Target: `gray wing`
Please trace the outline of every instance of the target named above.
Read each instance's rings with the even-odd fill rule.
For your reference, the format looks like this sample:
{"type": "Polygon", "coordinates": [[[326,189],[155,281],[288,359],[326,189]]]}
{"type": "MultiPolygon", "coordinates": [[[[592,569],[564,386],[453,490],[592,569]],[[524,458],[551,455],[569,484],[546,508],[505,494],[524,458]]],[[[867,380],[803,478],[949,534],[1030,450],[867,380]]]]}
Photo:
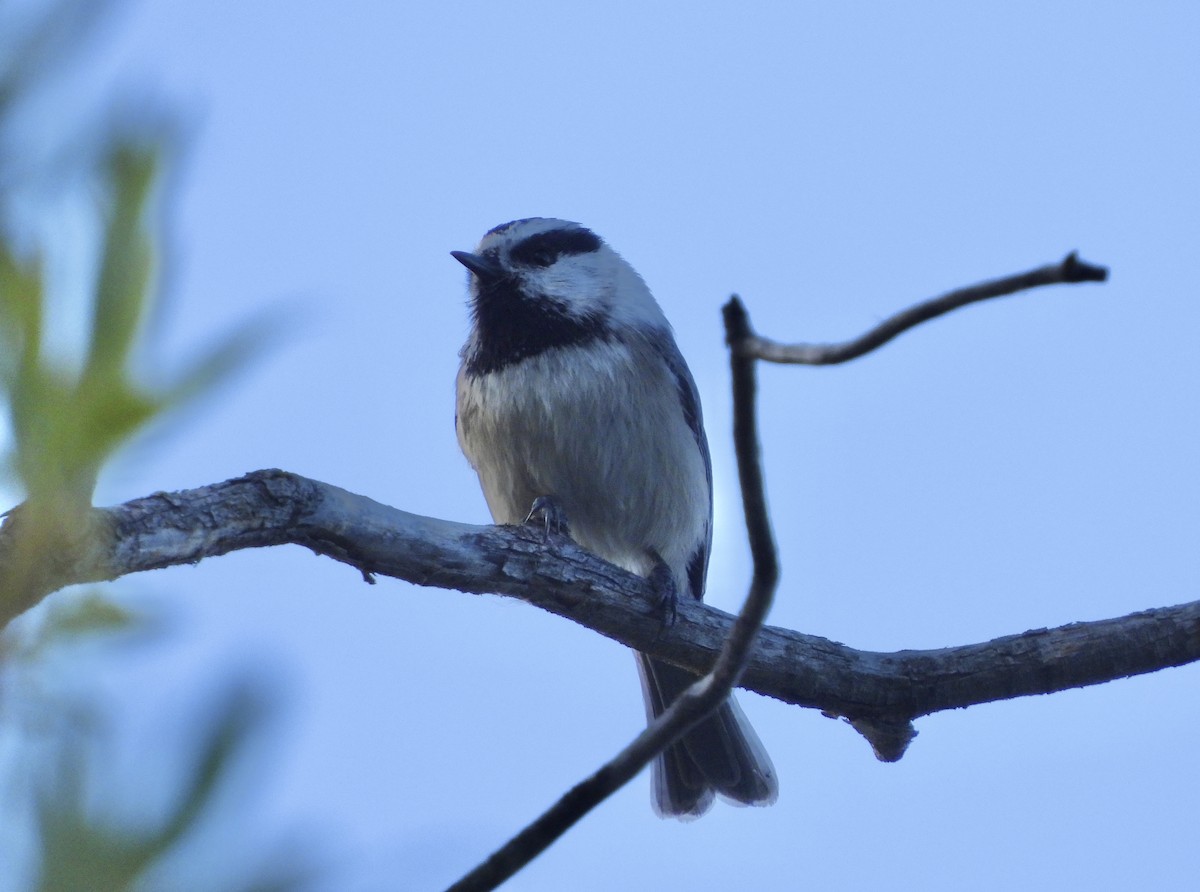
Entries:
{"type": "Polygon", "coordinates": [[[675,379],[684,416],[702,456],[705,470],[708,496],[708,512],[703,540],[689,558],[687,564],[687,576],[690,593],[697,599],[702,599],[705,588],[707,567],[712,540],[712,475],[711,460],[704,427],[698,391],[689,369],[672,336],[667,332],[667,336],[658,340],[655,345],[657,350],[675,379]]]}

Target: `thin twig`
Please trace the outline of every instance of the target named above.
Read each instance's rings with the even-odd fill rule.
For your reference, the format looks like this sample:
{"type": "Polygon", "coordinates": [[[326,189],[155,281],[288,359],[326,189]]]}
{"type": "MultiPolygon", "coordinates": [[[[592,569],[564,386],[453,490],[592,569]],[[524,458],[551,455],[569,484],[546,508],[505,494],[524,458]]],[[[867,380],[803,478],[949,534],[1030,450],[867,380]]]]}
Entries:
{"type": "MultiPolygon", "coordinates": [[[[734,437],[747,527],[754,563],[753,577],[747,599],[710,673],[693,684],[633,741],[594,774],[568,791],[558,802],[467,875],[450,887],[450,892],[484,892],[498,887],[564,834],[576,822],[639,773],[656,756],[725,701],[742,672],[772,601],[778,578],[778,560],[766,505],[755,410],[755,361],[731,351],[734,411],[734,437]]],[[[739,342],[749,328],[743,307],[733,300],[725,309],[727,341],[731,346],[739,342]]]]}
{"type": "Polygon", "coordinates": [[[1106,281],[1108,269],[1081,261],[1073,251],[1062,261],[1019,274],[993,280],[956,290],[916,305],[897,314],[855,339],[837,344],[783,344],[752,334],[741,342],[739,350],[743,355],[777,363],[819,365],[839,364],[856,358],[881,346],[905,331],[938,316],[969,304],[1047,285],[1106,281]]]}
{"type": "Polygon", "coordinates": [[[757,389],[755,360],[745,355],[737,346],[753,335],[744,306],[735,296],[722,309],[730,355],[733,398],[734,443],[746,525],[753,562],[753,577],[748,603],[760,603],[765,612],[770,605],[778,578],[778,557],[766,501],[758,435],[756,403],[757,389]]]}

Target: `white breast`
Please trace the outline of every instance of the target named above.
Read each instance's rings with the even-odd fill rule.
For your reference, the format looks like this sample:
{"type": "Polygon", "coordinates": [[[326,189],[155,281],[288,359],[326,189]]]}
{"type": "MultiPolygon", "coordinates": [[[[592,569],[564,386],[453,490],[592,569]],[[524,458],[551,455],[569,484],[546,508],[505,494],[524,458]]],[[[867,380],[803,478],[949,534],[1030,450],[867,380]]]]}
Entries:
{"type": "Polygon", "coordinates": [[[493,518],[500,523],[520,523],[538,496],[552,495],[566,512],[573,538],[586,548],[627,569],[645,575],[654,564],[648,552],[656,551],[674,571],[682,591],[686,562],[706,535],[709,507],[708,483],[703,457],[681,408],[677,382],[653,350],[641,340],[597,342],[585,347],[553,349],[495,373],[473,379],[459,372],[457,426],[460,444],[478,474],[493,518]]]}

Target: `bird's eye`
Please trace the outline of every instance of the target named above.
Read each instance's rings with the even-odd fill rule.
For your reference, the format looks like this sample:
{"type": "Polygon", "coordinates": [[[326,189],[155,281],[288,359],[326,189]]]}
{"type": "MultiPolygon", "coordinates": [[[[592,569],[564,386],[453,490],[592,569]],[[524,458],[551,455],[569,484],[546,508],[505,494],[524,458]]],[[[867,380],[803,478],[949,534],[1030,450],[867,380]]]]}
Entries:
{"type": "Polygon", "coordinates": [[[545,268],[551,266],[559,256],[550,246],[539,240],[531,239],[514,247],[510,254],[512,260],[524,266],[538,268],[545,268]]]}
{"type": "Polygon", "coordinates": [[[601,241],[589,230],[581,227],[573,229],[559,229],[535,234],[515,245],[510,252],[510,257],[514,262],[528,267],[543,268],[549,267],[561,257],[589,253],[598,250],[601,241]]]}

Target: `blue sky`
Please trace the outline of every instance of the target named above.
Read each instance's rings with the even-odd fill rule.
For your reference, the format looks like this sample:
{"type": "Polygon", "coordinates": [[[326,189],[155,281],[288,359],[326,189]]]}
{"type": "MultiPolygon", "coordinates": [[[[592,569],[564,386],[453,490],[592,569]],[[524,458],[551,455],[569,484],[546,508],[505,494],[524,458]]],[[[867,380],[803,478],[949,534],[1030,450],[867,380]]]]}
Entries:
{"type": "MultiPolygon", "coordinates": [[[[1109,284],[1044,290],[956,312],[844,368],[762,368],[763,451],[784,576],[771,623],[878,650],[940,647],[1196,599],[1199,588],[1200,481],[1195,458],[1200,317],[1191,268],[1200,231],[1200,9],[1188,3],[791,3],[709,9],[680,4],[178,2],[129,4],[98,49],[87,88],[114,82],[180,109],[189,136],[171,209],[172,252],[152,368],[167,369],[255,313],[273,311],[284,333],[236,384],[134,448],[101,485],[105,503],[280,466],[415,512],[482,524],[487,509],[453,437],[453,379],[467,322],[464,272],[447,252],[471,248],[489,226],[532,214],[576,219],[599,232],[641,272],[669,316],[700,387],[715,462],[717,527],[708,588],[714,604],[735,610],[749,577],[729,440],[729,394],[718,307],[736,290],[762,333],[784,340],[842,340],[922,297],[1059,259],[1070,250],[1113,269],[1109,284]]],[[[294,548],[233,555],[118,583],[121,598],[168,605],[170,633],[156,644],[101,660],[94,682],[115,711],[128,767],[232,670],[266,674],[281,697],[274,741],[241,845],[293,830],[330,856],[328,889],[438,888],[462,873],[638,731],[642,710],[632,657],[612,642],[514,601],[360,579],[354,571],[294,548]]],[[[918,721],[920,736],[902,762],[884,766],[846,725],[750,694],[740,699],[777,763],[782,795],[773,809],[718,808],[695,824],[654,818],[645,776],[614,797],[510,885],[515,890],[642,888],[1078,888],[1179,887],[1194,879],[1198,669],[1194,666],[1080,691],[973,708],[918,721]]]]}

